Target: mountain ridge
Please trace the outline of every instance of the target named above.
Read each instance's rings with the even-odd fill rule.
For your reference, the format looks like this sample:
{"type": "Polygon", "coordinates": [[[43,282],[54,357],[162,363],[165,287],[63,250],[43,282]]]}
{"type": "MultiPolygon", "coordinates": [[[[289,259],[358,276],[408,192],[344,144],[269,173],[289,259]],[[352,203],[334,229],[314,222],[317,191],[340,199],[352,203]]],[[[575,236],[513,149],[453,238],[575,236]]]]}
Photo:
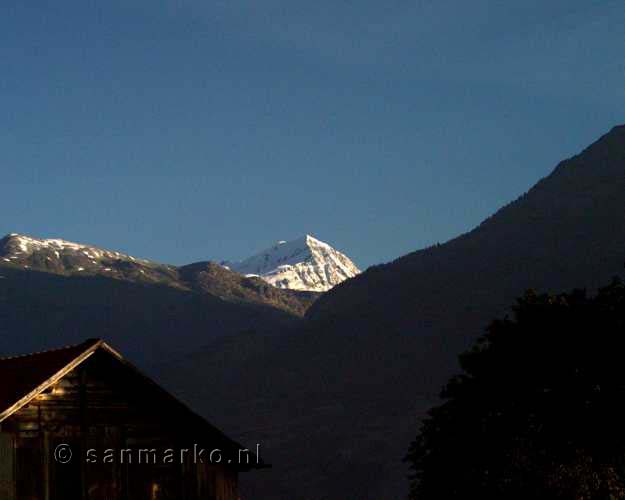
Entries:
{"type": "Polygon", "coordinates": [[[493,318],[505,316],[515,299],[527,289],[560,292],[583,286],[595,290],[623,271],[625,252],[625,127],[620,125],[578,154],[562,162],[527,193],[503,207],[471,231],[445,243],[411,253],[386,264],[376,266],[324,293],[301,320],[264,305],[219,300],[223,280],[211,281],[214,273],[225,273],[231,279],[250,279],[205,263],[190,266],[182,280],[198,288],[209,286],[209,294],[95,276],[64,277],[24,269],[0,259],[0,273],[8,277],[0,281],[0,346],[15,345],[27,336],[40,345],[89,332],[137,344],[131,354],[142,352],[148,344],[153,369],[166,386],[242,442],[260,442],[265,455],[276,467],[243,481],[242,490],[252,499],[342,500],[346,498],[377,500],[406,497],[406,469],[402,459],[423,415],[437,401],[441,385],[458,370],[457,355],[467,348],[493,318]],[[228,334],[210,338],[206,333],[226,322],[228,334]],[[175,358],[184,346],[193,352],[175,358]],[[68,280],[73,292],[65,295],[68,280]],[[165,367],[153,366],[167,358],[165,367]]]}
{"type": "MultiPolygon", "coordinates": [[[[348,295],[370,278],[377,279],[395,274],[398,268],[402,268],[402,273],[423,272],[431,265],[435,270],[440,264],[440,259],[449,252],[450,247],[458,247],[468,254],[474,253],[476,249],[487,249],[498,259],[497,254],[494,250],[497,245],[494,238],[484,238],[485,232],[505,228],[505,233],[497,237],[504,242],[511,242],[517,236],[515,228],[520,224],[532,225],[537,228],[550,217],[560,230],[565,230],[575,233],[573,217],[583,223],[584,214],[597,209],[595,200],[589,195],[593,190],[606,192],[614,189],[614,179],[625,175],[620,169],[619,160],[625,162],[625,148],[621,147],[625,139],[625,124],[613,128],[579,153],[561,162],[547,175],[541,179],[528,191],[502,207],[474,228],[446,242],[407,254],[387,263],[373,266],[358,276],[326,293],[322,299],[307,311],[307,318],[319,320],[325,317],[325,310],[333,317],[337,311],[330,312],[330,303],[339,297],[349,303],[348,295]],[[558,183],[566,197],[547,199],[554,183],[558,183]],[[588,168],[589,161],[596,168],[588,168]],[[608,163],[608,153],[612,156],[608,163]]],[[[564,249],[558,248],[558,242],[552,237],[548,246],[538,244],[534,249],[535,258],[544,257],[545,250],[551,250],[555,254],[564,249]]],[[[602,282],[589,275],[588,285],[600,286],[602,282]]],[[[480,267],[490,269],[493,263],[489,260],[480,263],[480,267]]],[[[578,234],[575,239],[587,246],[586,238],[578,234]]],[[[541,238],[549,239],[546,231],[542,229],[541,238]]],[[[369,307],[353,303],[351,308],[369,307]]],[[[396,291],[389,289],[388,294],[393,295],[396,291]]],[[[543,276],[544,287],[549,288],[543,276]]],[[[531,238],[538,239],[535,231],[531,238]]],[[[509,273],[501,272],[504,277],[509,273]]],[[[344,303],[341,312],[345,311],[344,303]]]]}
{"type": "Polygon", "coordinates": [[[357,275],[360,271],[351,259],[328,244],[306,233],[306,235],[291,241],[279,241],[274,245],[248,258],[238,262],[223,261],[222,265],[247,276],[258,276],[277,288],[321,292],[325,292],[340,283],[357,275]]]}
{"type": "Polygon", "coordinates": [[[411,253],[386,264],[375,266],[326,292],[308,311],[296,334],[261,343],[245,337],[231,337],[227,351],[200,353],[162,375],[191,402],[229,424],[229,431],[266,443],[266,452],[274,463],[286,464],[284,470],[268,472],[249,485],[249,497],[304,500],[356,498],[367,500],[407,497],[407,470],[401,461],[418,428],[418,421],[437,400],[442,384],[458,370],[457,355],[469,347],[492,319],[505,316],[515,301],[529,287],[541,292],[561,292],[585,286],[590,291],[607,284],[614,275],[622,275],[625,256],[625,213],[622,208],[625,191],[625,127],[617,127],[580,153],[558,164],[553,171],[517,200],[509,203],[471,231],[445,243],[411,253]],[[195,376],[210,380],[203,388],[184,391],[184,381],[195,376]],[[237,401],[227,398],[223,388],[235,386],[242,397],[237,401]],[[245,373],[227,367],[239,366],[241,353],[245,352],[245,373]],[[218,408],[205,406],[212,399],[225,402],[218,408]],[[289,406],[280,405],[286,393],[289,397],[289,406]],[[254,413],[248,401],[254,401],[254,413]]]}
{"type": "Polygon", "coordinates": [[[255,303],[274,307],[297,316],[302,316],[309,305],[317,298],[315,294],[275,288],[260,278],[243,276],[209,261],[179,266],[168,265],[91,245],[78,243],[60,239],[41,239],[17,233],[11,233],[0,239],[0,266],[45,272],[70,277],[92,277],[96,276],[150,285],[162,285],[185,291],[210,294],[226,301],[255,303]]]}

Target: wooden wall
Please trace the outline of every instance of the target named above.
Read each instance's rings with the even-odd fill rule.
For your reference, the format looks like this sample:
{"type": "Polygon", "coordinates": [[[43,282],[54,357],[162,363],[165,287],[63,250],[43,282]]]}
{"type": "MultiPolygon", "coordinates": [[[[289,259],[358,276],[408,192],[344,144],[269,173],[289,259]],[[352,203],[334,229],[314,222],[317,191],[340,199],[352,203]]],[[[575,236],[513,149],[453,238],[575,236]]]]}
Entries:
{"type": "Polygon", "coordinates": [[[189,445],[181,436],[187,435],[186,423],[177,412],[171,412],[163,402],[151,399],[152,392],[142,390],[141,381],[123,369],[106,354],[96,353],[78,368],[64,377],[59,383],[3,422],[0,437],[0,500],[238,500],[237,469],[223,465],[193,463],[190,454],[183,463],[177,457],[172,464],[164,464],[161,459],[164,449],[178,450],[189,445]],[[54,450],[61,444],[69,444],[74,455],[69,464],[62,464],[53,459],[54,450]],[[136,463],[138,449],[157,449],[157,464],[136,463]],[[118,450],[131,449],[131,464],[121,462],[118,450]],[[86,463],[86,452],[89,448],[96,450],[94,463],[86,463]],[[115,450],[113,463],[104,463],[105,450],[115,450]],[[8,481],[13,471],[16,497],[12,498],[8,481]],[[9,458],[6,444],[8,439],[12,439],[14,454],[9,458]]]}

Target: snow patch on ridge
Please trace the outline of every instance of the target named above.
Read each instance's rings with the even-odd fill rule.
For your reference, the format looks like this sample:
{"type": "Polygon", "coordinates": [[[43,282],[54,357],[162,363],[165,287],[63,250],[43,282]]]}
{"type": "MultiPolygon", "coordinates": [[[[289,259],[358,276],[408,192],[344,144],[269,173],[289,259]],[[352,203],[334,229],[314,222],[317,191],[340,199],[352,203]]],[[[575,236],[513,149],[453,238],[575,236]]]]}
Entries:
{"type": "MultiPolygon", "coordinates": [[[[11,233],[4,238],[7,247],[8,253],[14,257],[21,257],[35,253],[42,250],[50,250],[54,256],[58,259],[64,254],[81,254],[91,259],[100,259],[104,258],[113,259],[135,260],[135,257],[115,252],[101,249],[93,246],[76,243],[60,239],[40,239],[15,233],[11,233]]],[[[148,260],[140,259],[136,259],[138,261],[148,263],[148,260]]]]}

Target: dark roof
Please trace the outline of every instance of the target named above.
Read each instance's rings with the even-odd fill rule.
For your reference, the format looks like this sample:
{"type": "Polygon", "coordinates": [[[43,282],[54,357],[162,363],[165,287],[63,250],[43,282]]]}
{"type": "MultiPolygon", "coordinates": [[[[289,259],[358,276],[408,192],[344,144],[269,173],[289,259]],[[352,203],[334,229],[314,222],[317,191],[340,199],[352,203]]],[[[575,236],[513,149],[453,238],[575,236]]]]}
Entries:
{"type": "MultiPolygon", "coordinates": [[[[235,451],[242,448],[240,444],[230,439],[200,416],[195,413],[126,360],[121,355],[102,340],[98,339],[89,339],[81,344],[19,356],[0,358],[0,423],[22,408],[38,395],[57,382],[96,352],[108,353],[138,377],[148,390],[154,391],[178,415],[189,423],[189,429],[200,430],[204,434],[210,435],[213,441],[217,441],[218,446],[235,451]]],[[[262,462],[247,468],[260,468],[268,466],[262,462]]]]}
{"type": "Polygon", "coordinates": [[[68,365],[82,354],[97,345],[98,339],[92,339],[80,344],[42,352],[19,356],[0,358],[0,422],[8,417],[11,407],[24,398],[68,365]]]}

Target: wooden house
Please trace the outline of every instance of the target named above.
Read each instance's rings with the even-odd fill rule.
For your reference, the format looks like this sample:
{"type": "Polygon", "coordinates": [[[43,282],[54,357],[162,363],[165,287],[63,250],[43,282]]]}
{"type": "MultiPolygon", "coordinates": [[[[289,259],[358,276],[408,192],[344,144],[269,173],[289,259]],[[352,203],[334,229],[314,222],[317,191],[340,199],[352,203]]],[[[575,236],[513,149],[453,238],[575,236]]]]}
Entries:
{"type": "Polygon", "coordinates": [[[79,345],[22,356],[0,359],[0,500],[238,500],[238,472],[264,467],[255,449],[247,450],[215,428],[143,374],[103,341],[94,339],[79,345]]]}

